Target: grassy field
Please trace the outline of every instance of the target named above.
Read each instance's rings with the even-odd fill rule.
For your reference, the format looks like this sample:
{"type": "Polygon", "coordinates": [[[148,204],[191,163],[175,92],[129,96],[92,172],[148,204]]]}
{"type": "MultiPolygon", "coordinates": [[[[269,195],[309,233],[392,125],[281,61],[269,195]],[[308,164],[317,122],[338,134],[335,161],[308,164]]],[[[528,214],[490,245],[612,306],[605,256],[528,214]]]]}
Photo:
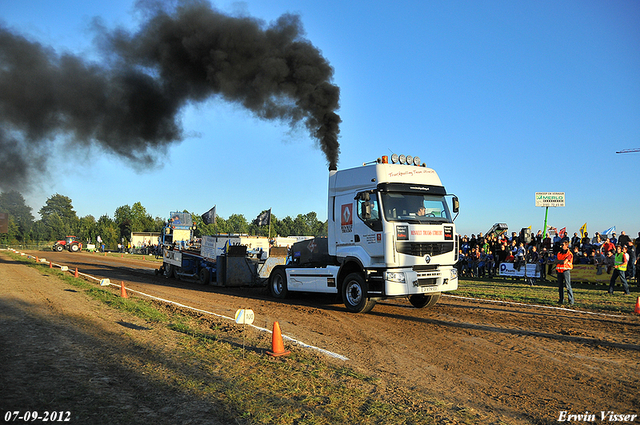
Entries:
{"type": "Polygon", "coordinates": [[[146,255],[138,254],[123,253],[108,251],[104,252],[96,252],[98,251],[92,253],[97,256],[105,256],[115,258],[122,258],[138,260],[149,261],[160,263],[161,264],[163,260],[161,255],[158,259],[155,255],[149,254],[146,255]]]}
{"type": "MultiPolygon", "coordinates": [[[[458,296],[464,296],[476,298],[518,302],[528,304],[551,305],[557,305],[558,297],[558,284],[555,275],[544,281],[538,281],[532,286],[524,281],[505,278],[460,280],[458,291],[451,293],[458,296]]],[[[615,288],[614,295],[608,295],[608,285],[580,283],[575,282],[572,284],[575,300],[574,308],[584,310],[612,313],[633,313],[637,299],[640,294],[636,280],[630,284],[631,296],[625,296],[619,279],[615,288]]],[[[567,300],[565,291],[565,307],[567,300]]]]}

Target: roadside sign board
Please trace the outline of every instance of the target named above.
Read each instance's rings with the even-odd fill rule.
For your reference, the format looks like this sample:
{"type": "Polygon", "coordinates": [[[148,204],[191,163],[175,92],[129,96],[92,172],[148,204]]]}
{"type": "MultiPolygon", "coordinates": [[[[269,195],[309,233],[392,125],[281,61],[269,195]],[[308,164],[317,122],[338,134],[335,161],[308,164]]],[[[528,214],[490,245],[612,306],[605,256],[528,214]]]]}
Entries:
{"type": "Polygon", "coordinates": [[[254,322],[255,316],[253,310],[249,309],[241,309],[236,311],[235,318],[235,322],[238,324],[246,324],[250,325],[254,322]]]}
{"type": "Polygon", "coordinates": [[[565,207],[565,192],[535,192],[535,207],[565,207]]]}

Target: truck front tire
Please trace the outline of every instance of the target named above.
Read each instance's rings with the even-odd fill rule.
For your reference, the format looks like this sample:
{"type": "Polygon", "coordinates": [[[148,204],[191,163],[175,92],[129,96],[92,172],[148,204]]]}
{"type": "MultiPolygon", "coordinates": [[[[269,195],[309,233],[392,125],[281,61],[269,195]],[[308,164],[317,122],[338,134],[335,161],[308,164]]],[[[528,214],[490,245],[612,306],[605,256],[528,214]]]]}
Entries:
{"type": "Polygon", "coordinates": [[[69,248],[70,252],[78,252],[79,250],[79,245],[77,244],[71,244],[69,248]]]}
{"type": "Polygon", "coordinates": [[[58,252],[62,252],[64,248],[63,246],[58,244],[59,245],[55,245],[53,249],[58,252]]]}
{"type": "Polygon", "coordinates": [[[409,301],[414,307],[419,308],[431,307],[436,304],[439,299],[440,299],[441,293],[434,293],[430,295],[413,295],[409,297],[409,301]]]}
{"type": "Polygon", "coordinates": [[[276,298],[282,299],[286,297],[288,293],[286,277],[285,271],[281,269],[277,269],[272,272],[270,279],[269,288],[272,295],[276,298]]]}
{"type": "Polygon", "coordinates": [[[342,286],[342,293],[343,301],[348,311],[356,313],[366,313],[372,310],[376,303],[375,300],[367,299],[368,286],[362,274],[358,273],[352,273],[347,275],[342,286]]]}

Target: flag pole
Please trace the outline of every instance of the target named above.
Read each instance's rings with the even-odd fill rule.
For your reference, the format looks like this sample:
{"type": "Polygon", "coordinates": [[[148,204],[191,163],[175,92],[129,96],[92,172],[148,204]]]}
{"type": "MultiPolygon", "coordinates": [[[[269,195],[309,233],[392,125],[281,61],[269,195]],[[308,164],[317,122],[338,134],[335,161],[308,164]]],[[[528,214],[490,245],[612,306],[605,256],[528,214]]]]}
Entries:
{"type": "Polygon", "coordinates": [[[545,215],[543,235],[543,241],[546,236],[547,230],[547,223],[548,211],[549,207],[547,206],[546,208],[545,215]]]}
{"type": "Polygon", "coordinates": [[[271,209],[270,207],[269,214],[269,222],[268,235],[268,239],[270,239],[271,220],[271,209]]]}

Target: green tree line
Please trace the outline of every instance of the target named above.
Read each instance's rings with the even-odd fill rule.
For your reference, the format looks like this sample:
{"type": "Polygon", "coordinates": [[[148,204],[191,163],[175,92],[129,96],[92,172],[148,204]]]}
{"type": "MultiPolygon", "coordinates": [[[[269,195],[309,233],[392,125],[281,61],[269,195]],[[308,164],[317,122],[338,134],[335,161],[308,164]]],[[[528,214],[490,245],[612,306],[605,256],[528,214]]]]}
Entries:
{"type": "MultiPolygon", "coordinates": [[[[132,232],[160,232],[167,220],[159,217],[153,218],[139,201],[132,205],[123,205],[115,209],[113,218],[106,214],[96,219],[92,214],[79,218],[73,207],[72,200],[67,196],[56,194],[48,198],[45,204],[38,212],[40,219],[36,220],[32,213],[32,208],[27,206],[21,193],[14,191],[0,193],[0,213],[9,213],[8,233],[0,235],[0,244],[31,244],[52,242],[73,235],[84,243],[95,243],[99,235],[108,248],[115,248],[120,241],[129,241],[132,232]]],[[[217,217],[215,224],[204,224],[199,214],[191,213],[196,226],[195,237],[224,233],[237,233],[253,235],[267,236],[270,228],[270,236],[291,236],[295,235],[320,236],[327,234],[327,222],[318,221],[315,211],[304,214],[298,214],[294,219],[289,216],[279,220],[275,215],[271,214],[271,226],[259,226],[249,221],[241,214],[233,214],[227,218],[217,217]]]]}

